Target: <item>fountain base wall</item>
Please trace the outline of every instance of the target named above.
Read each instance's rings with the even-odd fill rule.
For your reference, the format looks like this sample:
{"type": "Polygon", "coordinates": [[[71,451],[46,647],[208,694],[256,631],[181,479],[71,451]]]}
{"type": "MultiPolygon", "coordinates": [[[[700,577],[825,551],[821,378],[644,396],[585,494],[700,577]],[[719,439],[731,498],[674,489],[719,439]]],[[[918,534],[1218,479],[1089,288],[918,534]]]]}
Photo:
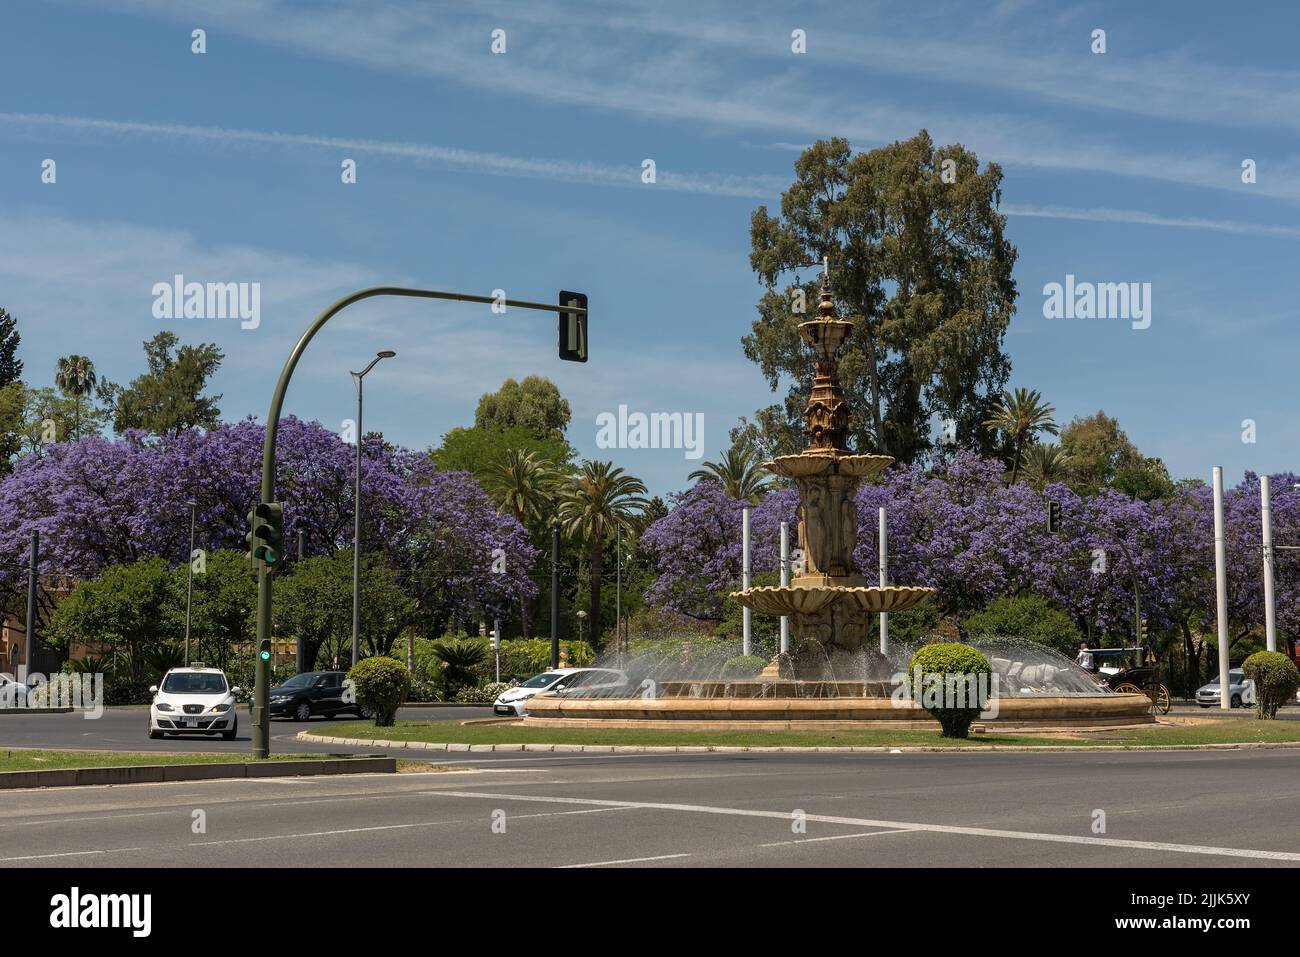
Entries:
{"type": "MultiPolygon", "coordinates": [[[[919,730],[938,730],[939,724],[915,702],[880,698],[609,698],[567,699],[539,695],[529,701],[525,727],[637,728],[663,730],[860,730],[866,728],[909,728],[919,730]]],[[[1003,729],[1101,729],[1154,724],[1149,698],[1139,693],[1050,697],[999,698],[997,718],[978,719],[976,723],[1003,729]]]]}

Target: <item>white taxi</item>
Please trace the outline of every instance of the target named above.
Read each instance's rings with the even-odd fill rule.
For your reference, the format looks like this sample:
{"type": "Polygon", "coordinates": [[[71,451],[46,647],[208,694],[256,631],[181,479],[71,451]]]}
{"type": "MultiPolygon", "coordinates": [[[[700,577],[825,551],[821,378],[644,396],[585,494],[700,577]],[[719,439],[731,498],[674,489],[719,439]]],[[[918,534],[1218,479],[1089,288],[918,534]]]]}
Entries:
{"type": "Polygon", "coordinates": [[[154,697],[149,709],[149,738],[183,734],[221,735],[224,740],[234,740],[238,727],[235,698],[240,688],[231,687],[223,671],[196,662],[192,665],[168,670],[160,684],[149,688],[154,697]]]}

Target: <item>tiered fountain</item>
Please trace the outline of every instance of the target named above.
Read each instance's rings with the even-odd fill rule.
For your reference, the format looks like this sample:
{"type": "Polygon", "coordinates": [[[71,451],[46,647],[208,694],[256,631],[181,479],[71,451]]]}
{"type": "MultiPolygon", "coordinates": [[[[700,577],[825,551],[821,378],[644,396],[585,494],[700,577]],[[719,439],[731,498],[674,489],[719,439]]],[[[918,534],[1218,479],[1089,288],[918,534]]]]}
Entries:
{"type": "MultiPolygon", "coordinates": [[[[763,614],[790,617],[793,635],[791,652],[778,655],[756,679],[736,680],[699,674],[647,673],[627,667],[637,697],[586,697],[580,692],[531,698],[525,724],[547,726],[581,721],[592,726],[716,728],[719,721],[744,722],[746,727],[789,728],[861,727],[863,721],[916,727],[918,721],[930,721],[928,713],[896,694],[899,674],[906,671],[911,649],[899,648],[889,657],[872,645],[878,613],[910,610],[931,595],[934,589],[905,586],[870,586],[857,570],[853,558],[857,528],[856,490],[861,482],[882,472],[893,460],[891,456],[851,454],[846,448],[849,412],[838,377],[838,353],[855,326],[837,317],[826,270],[816,318],[799,324],[800,335],[816,356],[814,385],[803,415],[809,445],[801,454],[782,456],[764,464],[765,469],[795,482],[800,494],[798,540],[805,566],[789,586],[749,588],[731,595],[744,605],[763,614]]],[[[1006,676],[996,723],[1013,726],[1108,726],[1151,722],[1145,695],[1116,695],[1061,656],[1028,642],[989,649],[995,671],[1006,676]]]]}

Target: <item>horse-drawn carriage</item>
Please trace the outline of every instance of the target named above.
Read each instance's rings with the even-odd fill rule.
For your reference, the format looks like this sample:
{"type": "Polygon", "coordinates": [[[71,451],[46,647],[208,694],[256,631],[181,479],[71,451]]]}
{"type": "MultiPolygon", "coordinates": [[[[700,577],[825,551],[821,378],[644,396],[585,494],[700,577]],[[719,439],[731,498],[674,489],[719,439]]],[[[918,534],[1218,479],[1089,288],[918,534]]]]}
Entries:
{"type": "Polygon", "coordinates": [[[1153,713],[1167,714],[1171,706],[1171,699],[1167,688],[1160,682],[1158,668],[1155,664],[1146,664],[1148,655],[1146,649],[1138,647],[1125,648],[1089,649],[1097,669],[1097,677],[1117,693],[1145,694],[1150,699],[1153,713]]]}

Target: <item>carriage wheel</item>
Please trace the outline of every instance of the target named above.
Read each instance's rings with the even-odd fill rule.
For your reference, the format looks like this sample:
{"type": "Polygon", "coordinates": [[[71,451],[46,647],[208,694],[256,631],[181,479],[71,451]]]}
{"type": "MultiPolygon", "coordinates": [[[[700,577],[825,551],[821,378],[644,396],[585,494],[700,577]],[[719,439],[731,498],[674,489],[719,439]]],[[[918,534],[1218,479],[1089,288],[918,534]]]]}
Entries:
{"type": "Polygon", "coordinates": [[[1171,706],[1171,699],[1167,688],[1162,684],[1157,684],[1152,691],[1153,710],[1158,713],[1164,715],[1169,713],[1171,706]]]}
{"type": "Polygon", "coordinates": [[[1123,682],[1114,688],[1115,693],[1144,694],[1143,690],[1131,682],[1123,682]]]}

